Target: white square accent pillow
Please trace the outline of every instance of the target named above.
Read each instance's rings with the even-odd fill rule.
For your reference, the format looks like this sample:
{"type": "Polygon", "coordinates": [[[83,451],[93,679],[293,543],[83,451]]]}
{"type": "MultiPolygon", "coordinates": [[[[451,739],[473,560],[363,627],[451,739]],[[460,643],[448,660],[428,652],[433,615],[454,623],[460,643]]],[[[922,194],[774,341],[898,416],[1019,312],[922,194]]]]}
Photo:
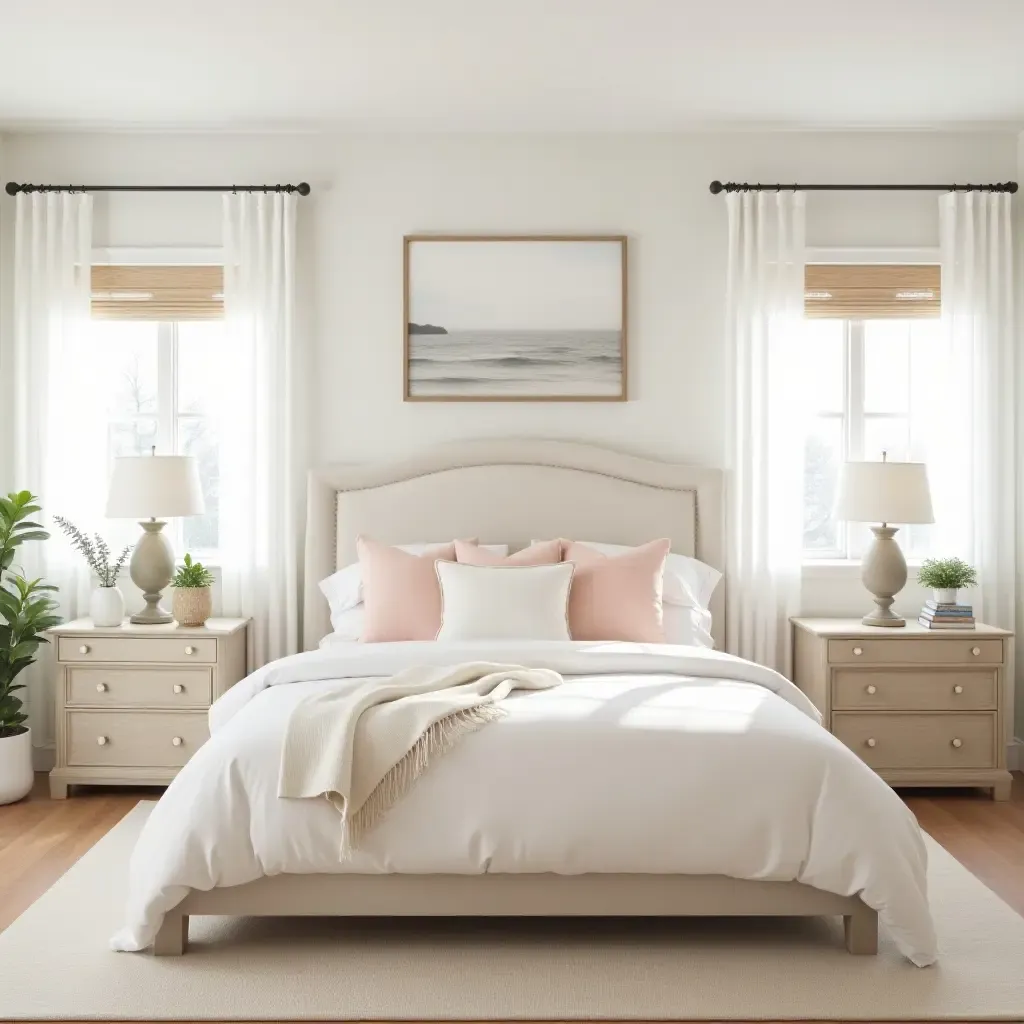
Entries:
{"type": "Polygon", "coordinates": [[[568,617],[569,592],[575,567],[571,562],[537,566],[478,566],[438,560],[435,564],[442,594],[442,623],[437,635],[438,641],[499,640],[570,640],[568,617]]]}

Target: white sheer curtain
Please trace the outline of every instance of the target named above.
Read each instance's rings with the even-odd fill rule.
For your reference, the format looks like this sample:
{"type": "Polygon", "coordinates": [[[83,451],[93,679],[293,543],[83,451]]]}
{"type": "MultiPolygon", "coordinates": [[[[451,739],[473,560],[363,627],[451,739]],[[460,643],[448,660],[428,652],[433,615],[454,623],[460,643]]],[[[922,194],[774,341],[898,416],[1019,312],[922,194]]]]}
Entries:
{"type": "MultiPolygon", "coordinates": [[[[17,557],[26,576],[43,577],[59,587],[60,612],[66,619],[87,613],[90,578],[87,566],[52,525],[52,515],[61,514],[85,529],[95,529],[102,517],[106,491],[106,447],[101,418],[91,412],[104,364],[91,350],[89,320],[92,214],[92,199],[84,194],[40,193],[16,197],[13,280],[13,332],[10,353],[13,372],[13,487],[32,491],[42,499],[44,522],[55,536],[45,544],[26,544],[17,557]]],[[[28,672],[30,722],[37,747],[53,741],[52,682],[45,658],[28,672]]]]}
{"type": "Polygon", "coordinates": [[[805,211],[803,193],[781,192],[736,192],[727,195],[729,241],[726,338],[728,364],[727,590],[726,643],[730,652],[786,672],[790,663],[790,616],[799,612],[802,545],[805,393],[798,376],[803,318],[805,211]]]}
{"type": "Polygon", "coordinates": [[[300,555],[305,486],[304,473],[300,350],[294,321],[296,198],[287,194],[240,193],[225,196],[223,211],[226,335],[235,369],[224,383],[220,510],[224,613],[251,616],[250,669],[300,650],[300,555]]]}
{"type": "Polygon", "coordinates": [[[937,391],[933,416],[944,457],[930,467],[936,516],[937,555],[960,555],[977,566],[980,584],[973,596],[976,617],[992,624],[1014,629],[1017,515],[1017,462],[1021,365],[1015,335],[1014,282],[1011,196],[1002,193],[954,192],[942,195],[939,200],[942,273],[942,337],[936,359],[945,376],[937,391]]]}

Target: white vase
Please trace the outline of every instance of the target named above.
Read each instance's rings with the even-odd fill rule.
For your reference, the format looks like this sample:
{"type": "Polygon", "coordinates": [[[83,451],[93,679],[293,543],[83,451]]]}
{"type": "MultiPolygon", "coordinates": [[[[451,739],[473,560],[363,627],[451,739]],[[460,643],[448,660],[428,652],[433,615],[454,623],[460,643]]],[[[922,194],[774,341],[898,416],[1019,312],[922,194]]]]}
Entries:
{"type": "Polygon", "coordinates": [[[106,627],[121,626],[125,611],[123,597],[119,589],[115,587],[98,587],[91,592],[89,609],[91,620],[95,626],[106,627]]]}
{"type": "Polygon", "coordinates": [[[958,588],[943,588],[941,589],[933,588],[932,592],[933,600],[938,604],[957,604],[958,588]]]}
{"type": "Polygon", "coordinates": [[[31,731],[27,729],[16,736],[0,737],[0,805],[12,803],[25,797],[31,790],[33,783],[31,731]]]}

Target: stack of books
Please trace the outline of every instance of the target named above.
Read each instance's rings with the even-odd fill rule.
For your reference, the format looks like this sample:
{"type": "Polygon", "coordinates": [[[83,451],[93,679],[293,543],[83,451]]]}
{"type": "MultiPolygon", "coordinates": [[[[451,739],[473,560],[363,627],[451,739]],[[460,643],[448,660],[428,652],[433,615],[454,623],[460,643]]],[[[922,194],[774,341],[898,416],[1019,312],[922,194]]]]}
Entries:
{"type": "Polygon", "coordinates": [[[938,603],[929,598],[922,609],[919,618],[919,623],[929,629],[975,629],[975,622],[972,605],[938,603]]]}

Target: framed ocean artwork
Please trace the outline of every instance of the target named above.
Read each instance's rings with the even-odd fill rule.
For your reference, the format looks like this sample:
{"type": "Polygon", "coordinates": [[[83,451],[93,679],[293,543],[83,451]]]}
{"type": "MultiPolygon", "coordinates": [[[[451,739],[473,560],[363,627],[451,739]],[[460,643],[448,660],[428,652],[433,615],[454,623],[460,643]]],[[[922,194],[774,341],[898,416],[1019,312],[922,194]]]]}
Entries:
{"type": "Polygon", "coordinates": [[[627,240],[625,236],[483,236],[417,235],[404,238],[404,398],[409,401],[624,401],[627,396],[627,240]]]}

